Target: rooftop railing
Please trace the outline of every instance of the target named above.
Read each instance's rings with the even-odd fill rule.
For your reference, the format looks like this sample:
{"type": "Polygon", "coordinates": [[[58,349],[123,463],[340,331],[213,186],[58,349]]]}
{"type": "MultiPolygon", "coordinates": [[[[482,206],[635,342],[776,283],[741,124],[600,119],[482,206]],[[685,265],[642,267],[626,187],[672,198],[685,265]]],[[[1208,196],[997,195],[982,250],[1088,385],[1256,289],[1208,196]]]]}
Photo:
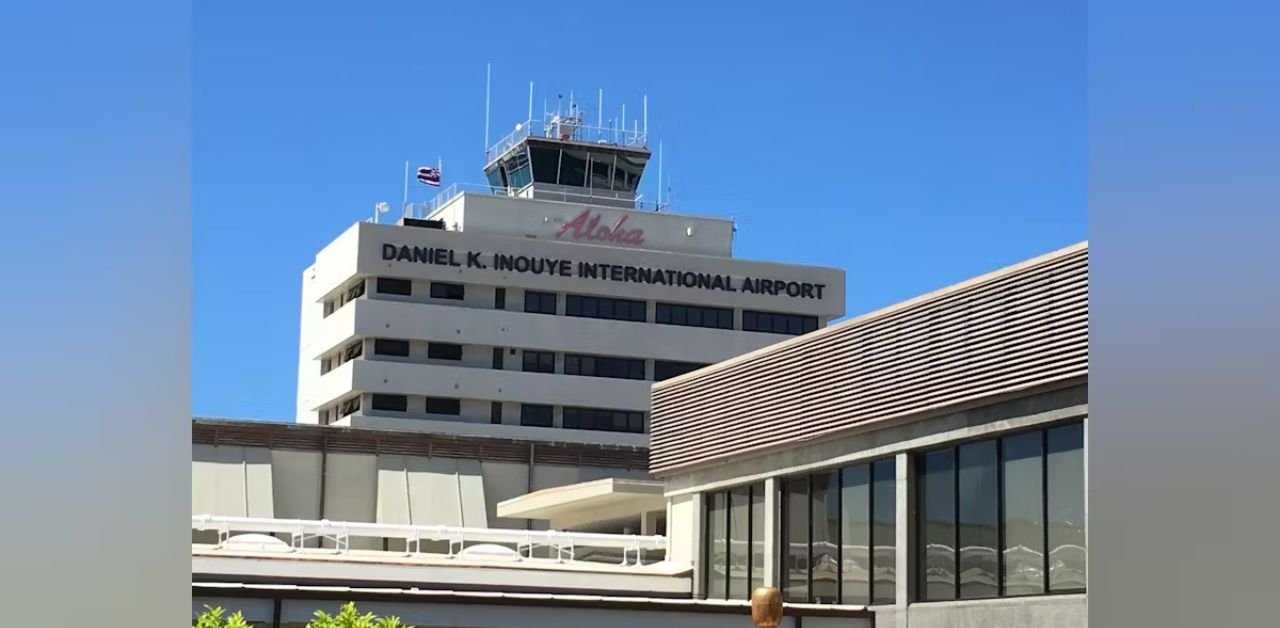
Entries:
{"type": "Polygon", "coordinates": [[[527,138],[532,136],[632,148],[647,148],[647,134],[638,128],[626,129],[619,127],[606,127],[585,125],[574,119],[566,117],[558,118],[554,117],[546,121],[530,120],[516,125],[515,129],[486,150],[486,163],[490,163],[527,138]]]}
{"type": "Polygon", "coordinates": [[[404,542],[403,556],[422,556],[434,553],[422,551],[424,542],[445,546],[444,558],[484,557],[489,560],[532,561],[548,561],[556,563],[600,563],[602,556],[616,558],[620,553],[622,566],[640,566],[665,560],[667,545],[666,537],[578,532],[474,528],[438,525],[418,525],[310,520],[193,515],[192,531],[214,531],[218,534],[215,549],[236,548],[236,534],[288,535],[289,541],[279,540],[281,548],[289,552],[318,551],[341,555],[351,552],[351,538],[391,539],[404,542]],[[324,548],[307,547],[308,541],[318,541],[332,545],[324,548]],[[547,557],[537,557],[539,548],[546,551],[547,557]],[[646,553],[659,559],[645,562],[646,553]],[[468,547],[483,553],[468,554],[468,547]],[[508,552],[493,552],[504,547],[508,552]]]}
{"type": "MultiPolygon", "coordinates": [[[[530,187],[518,188],[494,186],[484,184],[454,183],[438,192],[431,200],[420,203],[409,203],[404,209],[404,216],[410,218],[428,218],[448,203],[464,193],[497,196],[528,198],[524,193],[530,187]]],[[[546,189],[539,189],[536,199],[541,200],[590,204],[594,201],[612,205],[619,201],[618,197],[611,192],[592,193],[588,190],[579,191],[546,189]]],[[[655,211],[668,209],[670,205],[636,199],[627,206],[638,210],[655,211]]]]}

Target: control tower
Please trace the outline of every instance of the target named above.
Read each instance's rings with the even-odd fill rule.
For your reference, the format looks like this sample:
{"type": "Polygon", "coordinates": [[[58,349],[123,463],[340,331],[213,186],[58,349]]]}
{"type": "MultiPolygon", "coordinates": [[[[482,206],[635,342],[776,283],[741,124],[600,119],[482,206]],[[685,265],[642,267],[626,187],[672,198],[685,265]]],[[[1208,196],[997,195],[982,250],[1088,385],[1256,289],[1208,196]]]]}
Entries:
{"type": "Polygon", "coordinates": [[[634,120],[632,129],[625,128],[625,120],[615,124],[598,120],[599,127],[587,125],[583,113],[571,99],[566,111],[546,113],[541,121],[531,119],[516,125],[515,130],[487,149],[485,173],[489,185],[510,195],[523,198],[577,202],[629,209],[661,209],[656,202],[645,207],[637,193],[644,170],[651,156],[648,146],[647,130],[634,120]]]}

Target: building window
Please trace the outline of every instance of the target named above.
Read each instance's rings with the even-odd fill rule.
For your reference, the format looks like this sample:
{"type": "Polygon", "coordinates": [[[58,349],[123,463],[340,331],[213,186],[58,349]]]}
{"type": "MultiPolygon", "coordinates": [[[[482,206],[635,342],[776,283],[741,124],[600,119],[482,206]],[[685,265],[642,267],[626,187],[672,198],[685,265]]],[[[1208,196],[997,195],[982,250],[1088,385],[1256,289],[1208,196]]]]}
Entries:
{"type": "Polygon", "coordinates": [[[553,407],[548,405],[526,404],[521,404],[521,426],[546,427],[553,427],[553,407]]]}
{"type": "Polygon", "coordinates": [[[492,368],[496,370],[502,370],[504,367],[504,350],[500,347],[495,347],[492,351],[492,368]]]}
{"type": "Polygon", "coordinates": [[[549,314],[554,315],[557,313],[556,294],[552,293],[531,291],[525,291],[524,295],[525,299],[524,310],[527,313],[549,314]]]}
{"type": "Polygon", "coordinates": [[[491,402],[491,424],[502,424],[503,405],[502,402],[491,402]]]}
{"type": "Polygon", "coordinates": [[[671,361],[659,360],[655,360],[654,365],[654,381],[661,381],[675,377],[710,365],[709,364],[671,361]]]}
{"type": "Polygon", "coordinates": [[[321,361],[321,374],[323,375],[330,371],[332,367],[332,360],[329,358],[323,358],[321,361]]]}
{"type": "Polygon", "coordinates": [[[566,296],[566,315],[569,316],[643,322],[647,321],[647,302],[634,300],[576,295],[571,294],[566,296]]]}
{"type": "Polygon", "coordinates": [[[564,373],[568,375],[574,375],[641,380],[645,379],[645,365],[642,359],[621,358],[571,354],[565,354],[564,373]]]}
{"type": "Polygon", "coordinates": [[[386,294],[408,296],[412,296],[412,283],[410,280],[379,277],[376,282],[376,289],[377,293],[386,294]]]}
{"type": "Polygon", "coordinates": [[[361,356],[363,352],[363,340],[357,340],[346,347],[343,353],[343,361],[349,361],[361,356]]]}
{"type": "Polygon", "coordinates": [[[563,428],[621,432],[644,433],[644,419],[643,412],[604,409],[569,407],[563,409],[563,428]]]}
{"type": "Polygon", "coordinates": [[[734,329],[734,314],[733,309],[665,303],[657,303],[655,310],[655,323],[662,324],[723,329],[734,329]]]}
{"type": "Polygon", "coordinates": [[[352,301],[364,295],[365,291],[365,281],[361,279],[355,282],[347,291],[343,300],[344,303],[352,301]]]}
{"type": "Polygon", "coordinates": [[[764,483],[759,483],[707,494],[704,503],[706,528],[704,532],[703,575],[705,597],[709,599],[749,599],[751,590],[763,585],[765,540],[763,535],[764,519],[764,483]]]}
{"type": "Polygon", "coordinates": [[[919,508],[921,539],[919,575],[921,598],[925,601],[1023,596],[1057,592],[1080,592],[1085,590],[1086,551],[1084,514],[1083,425],[1078,423],[929,451],[917,457],[921,481],[919,508]]]}
{"type": "Polygon", "coordinates": [[[449,343],[440,343],[432,342],[428,344],[428,358],[432,359],[447,360],[462,360],[463,350],[461,345],[449,343]]]}
{"type": "Polygon", "coordinates": [[[338,413],[340,417],[345,417],[359,411],[361,406],[361,396],[358,395],[345,401],[340,405],[338,413]]]}
{"type": "Polygon", "coordinates": [[[782,549],[782,588],[786,601],[805,603],[881,604],[894,602],[896,583],[896,469],[893,458],[783,480],[781,493],[782,549]]]}
{"type": "Polygon", "coordinates": [[[523,372],[555,373],[555,354],[550,352],[523,350],[523,372]]]}
{"type": "Polygon", "coordinates": [[[814,316],[810,316],[764,312],[744,310],[742,330],[750,331],[792,335],[799,335],[818,330],[818,319],[814,316]]]}
{"type": "Polygon", "coordinates": [[[382,339],[375,339],[373,351],[375,355],[382,355],[402,357],[408,357],[410,354],[410,343],[404,340],[382,339]]]}
{"type": "Polygon", "coordinates": [[[500,287],[495,289],[495,309],[501,310],[505,309],[506,293],[506,289],[500,287]]]}
{"type": "Polygon", "coordinates": [[[426,397],[426,413],[431,414],[460,415],[460,399],[430,397],[426,397]]]}
{"type": "Polygon", "coordinates": [[[407,397],[403,395],[373,394],[371,397],[371,408],[374,410],[392,411],[403,412],[407,410],[407,397]]]}
{"type": "Polygon", "coordinates": [[[430,285],[430,297],[433,298],[455,300],[463,300],[465,297],[465,285],[445,282],[437,282],[433,281],[430,285]]]}

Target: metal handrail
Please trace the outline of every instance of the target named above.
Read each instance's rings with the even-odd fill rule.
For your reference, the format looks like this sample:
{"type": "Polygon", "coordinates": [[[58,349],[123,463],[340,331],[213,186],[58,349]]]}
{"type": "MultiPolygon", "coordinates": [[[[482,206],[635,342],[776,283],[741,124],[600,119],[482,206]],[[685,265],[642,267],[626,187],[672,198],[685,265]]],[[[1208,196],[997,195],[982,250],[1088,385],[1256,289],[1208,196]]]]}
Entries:
{"type": "Polygon", "coordinates": [[[510,544],[516,547],[516,560],[532,559],[535,546],[552,547],[556,562],[573,562],[577,547],[621,549],[623,553],[622,565],[642,565],[644,551],[667,552],[668,540],[662,536],[627,535],[549,530],[516,530],[437,525],[422,525],[223,516],[203,514],[192,516],[192,529],[196,531],[217,531],[219,548],[225,547],[232,532],[245,533],[290,534],[290,551],[301,550],[307,540],[324,539],[334,543],[333,552],[341,554],[349,550],[351,537],[391,538],[405,540],[405,556],[420,553],[422,540],[448,542],[447,556],[452,557],[469,542],[510,544]]]}
{"type": "MultiPolygon", "coordinates": [[[[647,134],[641,129],[624,129],[620,127],[606,127],[572,123],[572,133],[566,138],[556,138],[582,142],[615,146],[647,148],[647,134]]],[[[558,122],[564,122],[565,118],[558,120],[554,118],[547,120],[528,120],[517,125],[515,129],[486,150],[486,164],[501,156],[524,139],[531,136],[552,137],[550,130],[558,122]]]]}
{"type": "MultiPolygon", "coordinates": [[[[527,198],[519,196],[533,184],[519,189],[478,183],[454,183],[440,190],[431,200],[421,203],[408,203],[404,209],[404,216],[410,218],[422,218],[431,216],[445,205],[464,193],[494,196],[501,196],[527,198]]],[[[536,200],[540,200],[588,204],[601,200],[615,202],[621,200],[616,197],[602,194],[581,193],[568,190],[547,190],[540,190],[536,200]]],[[[669,209],[669,203],[659,203],[637,199],[630,203],[632,209],[647,211],[659,211],[669,209]]]]}

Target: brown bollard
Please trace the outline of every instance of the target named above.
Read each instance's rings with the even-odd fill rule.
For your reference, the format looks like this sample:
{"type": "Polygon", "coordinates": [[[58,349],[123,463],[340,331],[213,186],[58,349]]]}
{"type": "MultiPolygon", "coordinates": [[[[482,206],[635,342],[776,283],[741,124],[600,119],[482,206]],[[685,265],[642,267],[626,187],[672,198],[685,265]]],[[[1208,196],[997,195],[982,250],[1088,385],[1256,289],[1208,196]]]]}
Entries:
{"type": "Polygon", "coordinates": [[[759,587],[754,590],[751,597],[751,603],[752,617],[755,628],[777,628],[781,621],[783,614],[782,596],[779,590],[774,587],[759,587]]]}

